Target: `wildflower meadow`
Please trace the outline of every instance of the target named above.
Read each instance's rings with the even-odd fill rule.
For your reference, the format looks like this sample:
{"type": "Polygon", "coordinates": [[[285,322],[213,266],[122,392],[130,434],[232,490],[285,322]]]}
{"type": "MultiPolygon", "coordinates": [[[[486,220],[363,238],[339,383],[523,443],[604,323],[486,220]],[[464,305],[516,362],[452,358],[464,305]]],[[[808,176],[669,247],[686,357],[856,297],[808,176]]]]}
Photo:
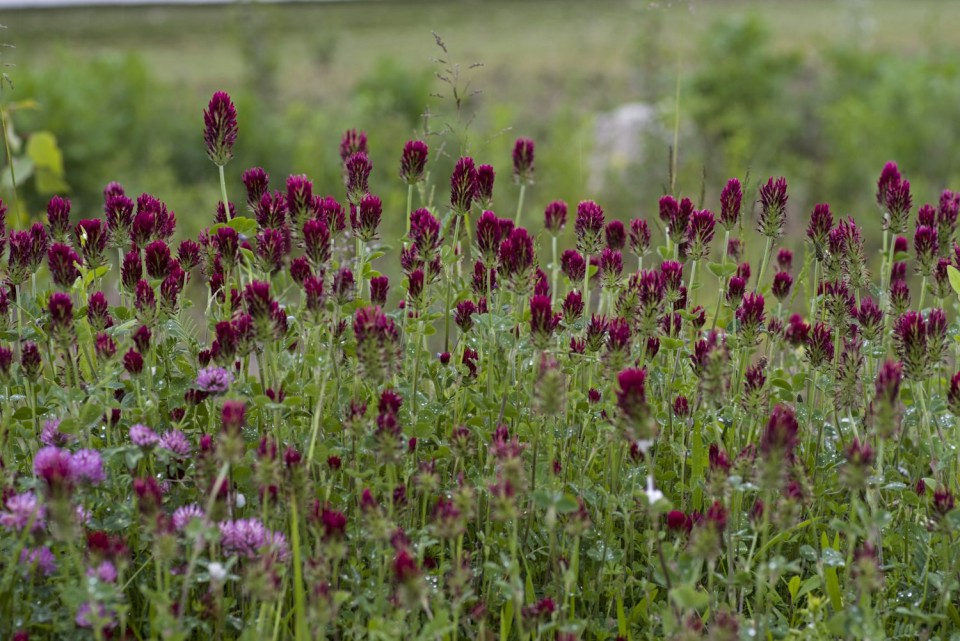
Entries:
{"type": "Polygon", "coordinates": [[[320,639],[541,640],[960,639],[958,470],[960,246],[955,243],[960,193],[912,193],[908,167],[879,166],[875,192],[862,193],[855,218],[821,203],[807,213],[791,208],[789,177],[729,178],[715,203],[673,187],[644,213],[604,211],[603,203],[554,201],[537,211],[524,203],[542,172],[533,139],[517,138],[511,158],[473,158],[416,138],[395,151],[395,165],[372,167],[365,132],[351,129],[341,139],[342,183],[316,185],[306,175],[274,176],[254,166],[235,185],[224,172],[248,126],[228,94],[218,91],[196,121],[221,200],[210,204],[199,238],[184,238],[161,195],[128,193],[118,182],[103,186],[103,211],[73,211],[69,198],[53,196],[43,217],[22,229],[0,227],[4,283],[0,295],[0,630],[3,639],[320,639]],[[391,212],[369,188],[371,172],[389,176],[406,198],[406,209],[391,212]],[[435,171],[441,153],[458,157],[451,175],[435,171]],[[401,221],[402,237],[381,234],[385,219],[401,221]]]}

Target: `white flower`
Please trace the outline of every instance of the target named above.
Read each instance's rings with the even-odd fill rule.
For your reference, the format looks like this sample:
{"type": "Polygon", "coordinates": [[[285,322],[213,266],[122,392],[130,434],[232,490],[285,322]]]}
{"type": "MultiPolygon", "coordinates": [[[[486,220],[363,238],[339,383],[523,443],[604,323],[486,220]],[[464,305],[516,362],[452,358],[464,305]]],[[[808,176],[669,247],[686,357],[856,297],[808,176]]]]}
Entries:
{"type": "Polygon", "coordinates": [[[221,583],[227,578],[227,571],[223,564],[216,562],[211,562],[208,566],[208,571],[212,582],[217,583],[221,583]]]}
{"type": "Polygon", "coordinates": [[[647,486],[646,493],[649,504],[653,505],[664,499],[664,494],[654,487],[654,480],[652,475],[647,475],[647,486]]]}
{"type": "Polygon", "coordinates": [[[246,501],[245,496],[241,493],[237,493],[236,498],[236,506],[238,509],[242,509],[246,506],[246,501]]]}

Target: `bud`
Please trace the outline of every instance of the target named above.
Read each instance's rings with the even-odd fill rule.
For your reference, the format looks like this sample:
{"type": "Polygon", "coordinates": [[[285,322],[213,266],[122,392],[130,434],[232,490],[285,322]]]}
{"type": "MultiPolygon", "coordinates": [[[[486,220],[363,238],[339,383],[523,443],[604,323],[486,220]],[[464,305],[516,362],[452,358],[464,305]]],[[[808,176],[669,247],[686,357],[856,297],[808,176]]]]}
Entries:
{"type": "Polygon", "coordinates": [[[629,235],[631,249],[636,256],[642,257],[648,253],[651,241],[651,235],[647,221],[639,218],[631,219],[629,235]]]}
{"type": "Polygon", "coordinates": [[[556,235],[565,228],[568,210],[566,202],[558,200],[550,203],[546,206],[544,214],[544,225],[546,230],[551,234],[556,235]]]}
{"type": "Polygon", "coordinates": [[[67,242],[70,228],[70,222],[71,200],[57,196],[53,196],[50,200],[47,206],[47,216],[50,233],[54,241],[60,243],[67,242]]]}
{"type": "Polygon", "coordinates": [[[686,232],[686,239],[689,246],[687,253],[688,258],[695,261],[707,258],[710,252],[710,244],[714,237],[715,219],[713,213],[708,210],[699,210],[691,214],[686,232]]]}
{"type": "Polygon", "coordinates": [[[80,275],[77,265],[82,264],[82,259],[70,246],[60,243],[54,243],[47,252],[48,267],[55,285],[64,290],[69,290],[80,275]]]}
{"type": "Polygon", "coordinates": [[[352,155],[359,153],[367,154],[367,137],[365,132],[354,129],[349,129],[342,136],[339,149],[342,162],[347,162],[352,155]]]}
{"type": "Polygon", "coordinates": [[[245,171],[242,176],[242,181],[246,189],[247,195],[247,207],[251,212],[255,212],[259,205],[263,196],[268,192],[269,186],[269,176],[261,167],[255,167],[245,171]]]}
{"type": "Polygon", "coordinates": [[[355,215],[355,207],[351,206],[351,225],[357,238],[364,242],[369,242],[377,238],[377,234],[382,215],[382,203],[380,198],[371,194],[366,194],[361,197],[359,204],[358,211],[355,215]]]}
{"type": "Polygon", "coordinates": [[[489,209],[493,203],[493,192],[495,177],[495,172],[493,166],[486,164],[480,164],[477,169],[477,174],[475,198],[479,205],[483,209],[489,209]]]}
{"type": "Polygon", "coordinates": [[[753,346],[759,341],[765,316],[763,296],[757,293],[747,293],[743,298],[742,302],[736,313],[736,318],[738,325],[738,330],[744,345],[753,346]]]}
{"type": "Polygon", "coordinates": [[[575,227],[577,239],[577,249],[585,255],[595,254],[601,249],[601,238],[604,226],[604,212],[594,201],[581,201],[578,206],[575,227]]]}
{"type": "Polygon", "coordinates": [[[461,157],[457,162],[450,179],[451,189],[450,205],[455,215],[460,216],[469,212],[473,201],[476,196],[478,175],[472,157],[461,157]]]}
{"type": "Polygon", "coordinates": [[[909,181],[903,180],[896,164],[889,161],[884,167],[878,180],[878,186],[876,198],[878,203],[885,212],[885,228],[895,234],[901,234],[905,232],[912,203],[909,181]]]}
{"type": "Polygon", "coordinates": [[[372,169],[372,166],[365,152],[359,151],[349,156],[345,162],[345,166],[347,177],[347,193],[349,201],[353,204],[359,203],[362,197],[368,193],[368,186],[369,176],[372,169]]]}
{"type": "Polygon", "coordinates": [[[86,219],[80,221],[74,229],[75,240],[89,269],[99,268],[105,264],[104,252],[107,242],[107,230],[100,219],[86,219]]]}

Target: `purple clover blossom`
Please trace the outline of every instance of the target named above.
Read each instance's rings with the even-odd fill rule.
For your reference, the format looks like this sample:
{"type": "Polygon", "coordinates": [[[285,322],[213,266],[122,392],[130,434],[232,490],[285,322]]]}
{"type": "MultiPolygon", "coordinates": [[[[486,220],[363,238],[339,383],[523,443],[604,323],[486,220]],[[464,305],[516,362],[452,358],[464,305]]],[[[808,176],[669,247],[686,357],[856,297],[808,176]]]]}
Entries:
{"type": "Polygon", "coordinates": [[[69,487],[73,480],[71,461],[72,457],[69,452],[60,449],[54,446],[47,446],[39,450],[34,457],[33,468],[34,474],[45,482],[51,489],[63,487],[69,487]]]}
{"type": "Polygon", "coordinates": [[[171,452],[181,458],[186,458],[190,455],[192,448],[188,439],[184,433],[178,430],[171,430],[164,433],[159,442],[159,447],[163,449],[171,452]]]}
{"type": "Polygon", "coordinates": [[[5,505],[8,511],[0,512],[0,525],[6,529],[19,532],[25,529],[32,521],[31,532],[41,532],[45,526],[46,509],[44,505],[40,504],[34,492],[29,491],[21,494],[16,494],[8,498],[5,505]]]}
{"type": "Polygon", "coordinates": [[[129,431],[129,436],[132,443],[137,446],[143,448],[150,448],[156,445],[160,442],[160,437],[150,428],[142,424],[134,424],[129,431]]]}
{"type": "Polygon", "coordinates": [[[105,480],[102,457],[98,451],[89,449],[83,449],[78,451],[70,457],[70,471],[72,476],[75,481],[85,482],[93,485],[97,485],[105,480]]]}
{"type": "Polygon", "coordinates": [[[114,583],[117,579],[117,571],[112,561],[106,560],[94,567],[88,567],[86,573],[88,577],[95,578],[104,583],[114,583]]]}
{"type": "Polygon", "coordinates": [[[269,548],[278,560],[285,561],[289,558],[289,551],[285,537],[282,533],[273,532],[266,528],[258,518],[220,522],[221,543],[225,554],[245,557],[249,559],[257,558],[264,548],[269,548]]]}
{"type": "Polygon", "coordinates": [[[209,393],[218,394],[227,392],[233,380],[232,374],[226,369],[219,367],[212,366],[200,370],[195,383],[199,390],[209,393]]]}
{"type": "Polygon", "coordinates": [[[20,564],[27,567],[28,571],[39,570],[45,576],[50,576],[55,573],[57,565],[55,556],[48,547],[44,546],[43,547],[31,549],[27,548],[22,549],[20,555],[20,564]]]}
{"type": "Polygon", "coordinates": [[[205,515],[202,509],[196,504],[189,504],[191,505],[181,506],[175,510],[172,517],[174,528],[178,531],[182,531],[195,519],[204,519],[205,515]]]}
{"type": "Polygon", "coordinates": [[[73,436],[59,431],[60,419],[50,419],[45,422],[40,435],[40,440],[43,445],[47,446],[62,447],[76,439],[73,436]]]}

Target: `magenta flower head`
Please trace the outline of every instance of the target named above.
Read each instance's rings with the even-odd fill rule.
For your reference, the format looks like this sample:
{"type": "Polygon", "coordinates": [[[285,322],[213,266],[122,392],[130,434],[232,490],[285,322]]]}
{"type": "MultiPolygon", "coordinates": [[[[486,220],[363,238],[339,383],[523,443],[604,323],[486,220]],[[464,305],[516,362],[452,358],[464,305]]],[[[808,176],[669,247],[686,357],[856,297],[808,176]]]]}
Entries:
{"type": "Polygon", "coordinates": [[[353,328],[357,343],[357,359],[364,376],[377,381],[385,380],[392,376],[400,359],[400,343],[399,334],[393,320],[386,316],[378,305],[358,309],[354,317],[353,328]]]}
{"type": "Polygon", "coordinates": [[[477,313],[477,305],[471,300],[467,299],[457,303],[455,310],[455,322],[463,334],[469,332],[473,325],[473,314],[477,313]]]}
{"type": "Polygon", "coordinates": [[[876,197],[878,203],[885,213],[885,228],[895,234],[903,234],[906,230],[910,211],[912,207],[912,199],[909,181],[903,179],[896,164],[889,161],[884,167],[878,180],[878,185],[876,197]]]}
{"type": "Polygon", "coordinates": [[[259,205],[254,212],[259,228],[280,228],[285,227],[288,213],[288,209],[286,195],[282,192],[276,191],[271,194],[270,192],[265,193],[262,197],[259,205]]]}
{"type": "Polygon", "coordinates": [[[162,240],[157,240],[148,244],[145,248],[145,260],[147,273],[150,278],[161,280],[167,277],[170,271],[172,257],[170,249],[166,242],[162,240]]]}
{"type": "Polygon", "coordinates": [[[926,330],[928,341],[928,366],[935,369],[943,360],[946,354],[948,324],[946,315],[943,309],[935,308],[929,311],[926,320],[926,330]]]}
{"type": "Polygon", "coordinates": [[[466,214],[470,209],[477,192],[477,185],[478,175],[472,157],[460,157],[455,166],[450,181],[451,188],[450,205],[453,212],[458,216],[466,214]]]}
{"type": "Polygon", "coordinates": [[[583,279],[586,267],[585,261],[582,255],[574,249],[568,249],[563,252],[561,256],[561,268],[564,273],[571,282],[580,285],[583,279]]]}
{"type": "Polygon", "coordinates": [[[958,215],[960,215],[960,193],[953,192],[949,190],[944,190],[940,197],[936,223],[939,237],[943,240],[942,249],[946,250],[947,239],[952,239],[956,231],[958,219],[958,215]]]}
{"type": "Polygon", "coordinates": [[[493,192],[495,177],[495,172],[493,166],[486,164],[481,164],[477,169],[477,177],[475,197],[482,209],[488,209],[492,207],[493,199],[493,192]]]}
{"type": "Polygon", "coordinates": [[[740,306],[735,313],[738,326],[738,332],[745,345],[754,345],[758,342],[765,316],[763,296],[758,293],[746,293],[743,298],[740,306]]]}
{"type": "Polygon", "coordinates": [[[410,239],[417,248],[421,260],[429,261],[435,258],[442,242],[441,233],[441,224],[425,207],[414,211],[410,216],[410,239]]]}
{"type": "Polygon", "coordinates": [[[353,129],[346,130],[341,139],[339,150],[342,161],[347,162],[350,157],[357,153],[367,153],[368,149],[367,143],[368,143],[366,132],[353,129]]]}
{"type": "Polygon", "coordinates": [[[80,274],[78,265],[82,263],[82,259],[70,246],[60,243],[54,243],[47,252],[47,260],[50,273],[55,285],[64,290],[70,289],[80,274]]]}
{"type": "Polygon", "coordinates": [[[727,183],[721,192],[720,199],[721,206],[720,221],[726,230],[731,230],[738,224],[742,206],[742,200],[743,196],[741,182],[736,178],[731,178],[727,183]]]}
{"type": "Polygon", "coordinates": [[[860,306],[856,310],[856,317],[862,333],[865,340],[872,342],[877,340],[883,327],[883,312],[870,296],[862,299],[860,306]]]}
{"type": "Polygon", "coordinates": [[[495,264],[500,244],[504,237],[499,218],[491,211],[484,211],[481,215],[477,222],[476,231],[476,246],[482,262],[484,266],[489,267],[495,264]]]}
{"type": "Polygon", "coordinates": [[[568,210],[567,203],[561,200],[556,200],[549,203],[546,207],[544,213],[544,225],[546,230],[553,235],[557,234],[565,228],[568,210]]]}
{"type": "Polygon", "coordinates": [[[766,457],[789,461],[793,459],[794,450],[798,443],[799,426],[793,409],[786,405],[778,404],[772,412],[761,438],[759,449],[766,457]]]}
{"type": "Polygon", "coordinates": [[[685,238],[688,222],[694,210],[693,202],[688,198],[683,198],[679,203],[672,195],[664,195],[659,201],[659,217],[666,227],[668,236],[678,246],[685,238]]]}
{"type": "Polygon", "coordinates": [[[134,349],[132,348],[123,356],[123,365],[128,374],[135,376],[141,374],[144,366],[144,360],[142,354],[134,349]]]}
{"type": "Polygon", "coordinates": [[[33,466],[34,473],[44,484],[49,491],[56,495],[69,491],[73,486],[76,479],[72,467],[72,456],[68,451],[60,449],[54,446],[48,446],[40,449],[34,457],[33,466]]]}
{"type": "Polygon", "coordinates": [[[777,299],[782,302],[789,296],[793,282],[792,276],[787,271],[780,271],[775,274],[772,288],[772,292],[777,299]]]}
{"type": "Polygon", "coordinates": [[[233,155],[233,148],[237,137],[238,129],[236,109],[230,97],[226,92],[219,91],[214,93],[204,114],[204,139],[209,157],[217,165],[222,167],[227,164],[233,155]]]}
{"type": "Polygon", "coordinates": [[[551,299],[547,296],[535,295],[529,301],[531,316],[530,325],[532,342],[539,349],[546,349],[550,342],[555,328],[559,323],[560,317],[553,312],[551,299]]]}
{"type": "Polygon", "coordinates": [[[291,221],[296,225],[305,217],[309,214],[311,204],[313,197],[313,185],[306,175],[292,175],[287,178],[286,185],[286,202],[291,221]]]}
{"type": "Polygon", "coordinates": [[[562,307],[564,322],[568,327],[580,319],[584,310],[584,304],[582,296],[579,291],[573,290],[568,293],[563,302],[562,307]]]}
{"type": "Polygon", "coordinates": [[[210,366],[200,370],[198,373],[195,384],[198,389],[209,394],[221,394],[227,392],[233,380],[232,374],[224,368],[210,366]]]}
{"type": "MultiPolygon", "coordinates": [[[[903,277],[893,279],[890,286],[890,313],[896,316],[900,315],[907,311],[911,303],[911,296],[909,288],[904,278],[903,277]]],[[[897,263],[900,265],[906,265],[903,263],[897,263]]]]}
{"type": "Polygon", "coordinates": [[[9,238],[9,252],[7,274],[7,279],[13,286],[18,285],[23,283],[31,272],[30,266],[32,255],[32,244],[29,232],[25,231],[11,231],[9,238]]]}
{"type": "Polygon", "coordinates": [[[338,305],[343,305],[349,302],[353,299],[355,286],[355,280],[352,270],[345,267],[338,270],[334,275],[332,286],[334,297],[338,305]]]}
{"type": "Polygon", "coordinates": [[[623,269],[622,255],[620,251],[612,250],[608,248],[604,248],[600,257],[600,275],[603,287],[609,289],[613,289],[619,284],[623,269]]]}
{"type": "Polygon", "coordinates": [[[367,194],[369,190],[369,176],[372,169],[372,165],[366,153],[361,151],[353,154],[348,157],[345,162],[347,195],[350,203],[357,204],[363,196],[367,194]]]}
{"type": "Polygon", "coordinates": [[[212,239],[212,244],[217,251],[225,269],[229,272],[235,266],[239,256],[239,248],[240,240],[237,231],[231,227],[225,226],[217,229],[215,234],[212,239]]]}
{"type": "Polygon", "coordinates": [[[377,238],[377,234],[382,215],[382,203],[380,198],[369,193],[362,196],[358,207],[351,206],[351,226],[357,238],[364,242],[369,242],[377,238]]]}
{"type": "Polygon", "coordinates": [[[21,348],[21,370],[29,381],[36,382],[40,374],[42,366],[42,358],[38,346],[33,341],[26,341],[21,348]]]}
{"type": "Polygon", "coordinates": [[[782,177],[775,180],[771,176],[765,185],[759,188],[761,209],[757,230],[763,235],[769,238],[777,238],[781,236],[786,217],[786,205],[788,200],[786,179],[782,177]]]}
{"type": "Polygon", "coordinates": [[[924,204],[918,209],[917,216],[917,225],[935,226],[937,213],[935,208],[928,204],[924,204]]]}
{"type": "Polygon", "coordinates": [[[686,240],[688,244],[687,257],[691,260],[701,260],[709,256],[710,250],[710,244],[714,237],[715,229],[715,218],[713,213],[708,210],[699,210],[692,213],[689,219],[686,236],[686,240]]]}
{"type": "Polygon", "coordinates": [[[792,269],[793,261],[793,252],[785,247],[778,250],[777,259],[777,267],[779,271],[789,271],[792,269]]]}
{"type": "Polygon", "coordinates": [[[242,181],[245,187],[247,195],[246,203],[248,208],[251,212],[255,210],[259,204],[264,194],[268,192],[269,186],[269,176],[265,170],[259,167],[254,167],[245,171],[242,176],[242,181]]]}
{"type": "Polygon", "coordinates": [[[105,220],[111,247],[119,248],[126,242],[133,222],[133,212],[134,204],[132,200],[122,193],[106,195],[104,208],[105,220]]]}
{"type": "Polygon", "coordinates": [[[412,140],[405,143],[401,157],[400,170],[400,176],[401,180],[409,185],[414,185],[421,182],[425,179],[425,169],[428,158],[429,150],[427,143],[420,140],[412,140]]]}
{"type": "Polygon", "coordinates": [[[939,251],[939,242],[937,228],[921,224],[916,227],[914,238],[914,247],[917,263],[917,271],[925,277],[929,277],[932,271],[934,261],[939,251]]]}
{"type": "Polygon", "coordinates": [[[386,276],[377,276],[370,279],[370,296],[372,305],[383,307],[385,306],[389,289],[389,278],[386,276]]]}
{"type": "Polygon", "coordinates": [[[739,306],[745,291],[745,280],[739,276],[732,276],[728,282],[727,289],[725,296],[727,303],[734,307],[739,306]]]}
{"type": "Polygon", "coordinates": [[[928,351],[927,325],[919,312],[913,311],[907,311],[898,318],[894,327],[894,341],[897,353],[903,365],[904,373],[909,380],[916,381],[921,381],[925,379],[929,371],[930,361],[928,351]]]}
{"type": "Polygon", "coordinates": [[[833,334],[830,327],[821,323],[817,323],[808,334],[805,350],[806,357],[812,368],[816,369],[820,368],[833,360],[834,352],[833,334]]]}
{"type": "Polygon", "coordinates": [[[45,227],[42,223],[34,223],[28,231],[30,240],[30,251],[29,262],[31,271],[36,271],[42,263],[50,245],[50,240],[45,227]]]}
{"type": "Polygon", "coordinates": [[[663,276],[663,283],[668,301],[674,301],[679,298],[679,294],[683,279],[683,264],[677,261],[665,260],[660,264],[660,271],[663,276]]]}
{"type": "Polygon", "coordinates": [[[514,181],[519,184],[524,184],[528,185],[533,183],[534,172],[535,145],[532,139],[520,137],[515,142],[512,156],[513,160],[513,169],[514,181]]]}
{"type": "Polygon", "coordinates": [[[534,273],[534,241],[525,228],[516,228],[501,242],[499,250],[500,272],[509,283],[515,293],[522,294],[529,291],[534,273]]]}
{"type": "Polygon", "coordinates": [[[647,221],[641,218],[636,218],[631,220],[630,224],[629,237],[631,249],[636,256],[642,257],[648,253],[651,242],[651,235],[647,221]]]}
{"type": "Polygon", "coordinates": [[[331,256],[331,236],[328,226],[324,221],[314,218],[310,218],[303,223],[302,234],[304,250],[314,269],[321,270],[325,267],[331,256]]]}
{"type": "Polygon", "coordinates": [[[621,371],[617,376],[618,388],[616,393],[618,407],[628,425],[635,430],[640,427],[642,423],[646,422],[650,412],[645,393],[645,388],[647,373],[645,369],[628,368],[621,371]]]}
{"type": "Polygon", "coordinates": [[[57,342],[62,345],[68,344],[72,341],[74,336],[73,327],[73,304],[70,295],[62,292],[56,292],[50,295],[48,303],[48,312],[50,320],[50,332],[57,342]]]}
{"type": "Polygon", "coordinates": [[[602,236],[604,229],[604,213],[601,207],[593,201],[582,201],[578,204],[575,228],[577,239],[577,249],[586,256],[597,254],[602,246],[602,236]]]}
{"type": "Polygon", "coordinates": [[[605,231],[606,247],[612,250],[621,251],[624,249],[626,242],[626,231],[623,223],[618,220],[613,220],[606,225],[605,231]]]}
{"type": "Polygon", "coordinates": [[[70,220],[71,203],[69,199],[58,196],[53,196],[47,206],[47,217],[50,234],[55,242],[67,242],[70,229],[70,220]]]}
{"type": "Polygon", "coordinates": [[[105,264],[104,252],[108,238],[106,227],[100,219],[86,219],[80,221],[74,229],[75,238],[88,268],[95,269],[105,264]]]}

